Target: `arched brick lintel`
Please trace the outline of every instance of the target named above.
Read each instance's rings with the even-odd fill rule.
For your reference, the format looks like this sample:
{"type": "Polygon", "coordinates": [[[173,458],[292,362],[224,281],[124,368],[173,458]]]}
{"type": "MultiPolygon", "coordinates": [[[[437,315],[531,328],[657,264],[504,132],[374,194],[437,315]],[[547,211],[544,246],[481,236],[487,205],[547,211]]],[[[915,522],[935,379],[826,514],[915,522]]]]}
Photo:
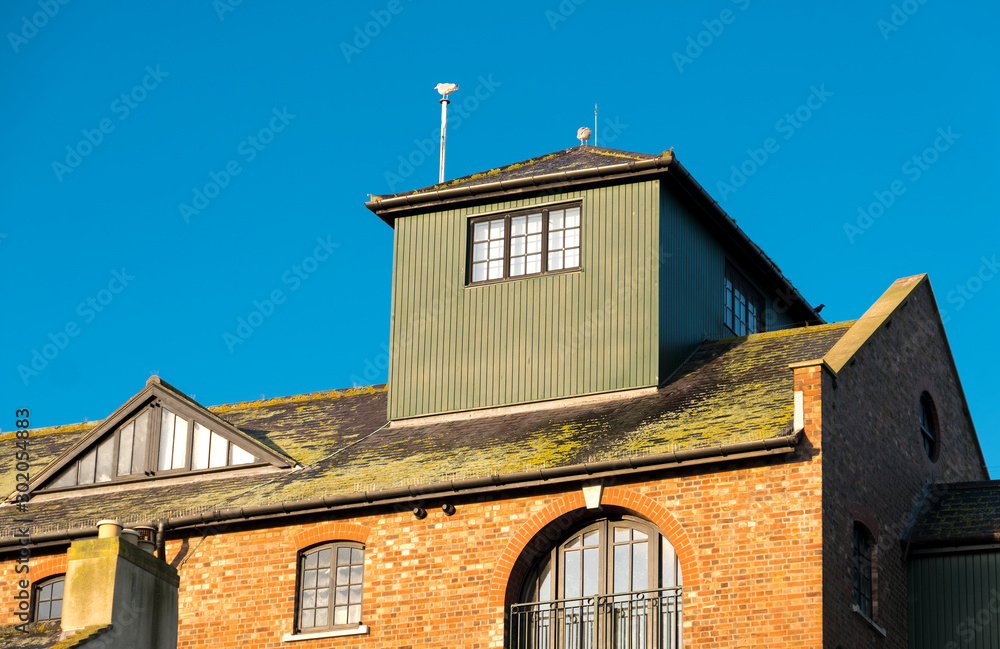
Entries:
{"type": "MultiPolygon", "coordinates": [[[[699,571],[693,545],[683,527],[668,510],[649,497],[626,488],[612,487],[603,491],[601,505],[621,507],[641,516],[655,524],[674,547],[679,560],[686,590],[697,590],[699,571]]],[[[517,530],[504,549],[495,566],[490,587],[488,606],[503,609],[508,585],[516,561],[532,538],[547,525],[560,517],[577,509],[586,507],[582,491],[577,491],[554,502],[534,515],[517,530]]]]}
{"type": "Polygon", "coordinates": [[[333,541],[352,541],[365,544],[371,529],[361,524],[344,522],[323,522],[302,531],[292,537],[290,543],[296,552],[318,543],[333,541]]]}
{"type": "Polygon", "coordinates": [[[61,554],[48,556],[40,558],[30,564],[30,577],[32,582],[39,582],[51,576],[67,573],[68,559],[66,552],[61,554]]]}

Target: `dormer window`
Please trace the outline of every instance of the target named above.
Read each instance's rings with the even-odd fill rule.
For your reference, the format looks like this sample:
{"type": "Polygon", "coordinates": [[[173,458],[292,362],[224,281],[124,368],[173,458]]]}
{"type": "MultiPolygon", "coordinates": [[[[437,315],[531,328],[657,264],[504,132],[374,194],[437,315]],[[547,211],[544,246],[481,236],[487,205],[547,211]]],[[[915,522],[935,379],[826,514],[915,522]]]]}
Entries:
{"type": "Polygon", "coordinates": [[[581,268],[581,205],[536,208],[507,214],[486,216],[472,219],[469,224],[469,252],[468,271],[469,285],[513,279],[522,277],[577,269],[581,268]]]}
{"type": "Polygon", "coordinates": [[[265,464],[281,467],[288,466],[287,460],[188,398],[165,388],[160,380],[149,383],[147,388],[42,471],[36,479],[32,491],[90,486],[109,482],[132,481],[157,477],[265,464]]]}

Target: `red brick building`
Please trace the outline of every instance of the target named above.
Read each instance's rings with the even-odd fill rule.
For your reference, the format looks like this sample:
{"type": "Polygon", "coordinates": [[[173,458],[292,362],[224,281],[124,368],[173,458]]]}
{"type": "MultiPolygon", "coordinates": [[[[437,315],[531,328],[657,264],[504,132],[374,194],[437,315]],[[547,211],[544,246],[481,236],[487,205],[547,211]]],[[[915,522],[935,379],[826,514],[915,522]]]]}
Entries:
{"type": "Polygon", "coordinates": [[[61,633],[56,612],[69,541],[93,535],[100,518],[153,526],[159,554],[179,574],[178,647],[908,647],[914,641],[909,627],[906,538],[934,485],[989,479],[927,276],[899,279],[856,321],[827,324],[673,157],[579,147],[430,188],[372,200],[368,207],[396,229],[390,384],[205,408],[157,377],[103,421],[28,432],[33,473],[19,513],[17,473],[9,466],[2,477],[7,502],[0,509],[0,598],[16,603],[19,565],[30,567],[32,634],[19,633],[16,605],[3,618],[5,647],[49,647],[61,633]]]}

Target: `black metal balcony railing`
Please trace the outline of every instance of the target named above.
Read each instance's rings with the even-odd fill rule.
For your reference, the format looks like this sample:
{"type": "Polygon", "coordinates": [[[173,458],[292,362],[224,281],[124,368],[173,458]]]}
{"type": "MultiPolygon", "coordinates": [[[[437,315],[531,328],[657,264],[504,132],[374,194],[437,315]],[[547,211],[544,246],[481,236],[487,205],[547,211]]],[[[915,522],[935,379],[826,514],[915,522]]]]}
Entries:
{"type": "Polygon", "coordinates": [[[515,649],[681,649],[682,587],[660,589],[513,605],[511,609],[510,628],[510,648],[515,649]]]}

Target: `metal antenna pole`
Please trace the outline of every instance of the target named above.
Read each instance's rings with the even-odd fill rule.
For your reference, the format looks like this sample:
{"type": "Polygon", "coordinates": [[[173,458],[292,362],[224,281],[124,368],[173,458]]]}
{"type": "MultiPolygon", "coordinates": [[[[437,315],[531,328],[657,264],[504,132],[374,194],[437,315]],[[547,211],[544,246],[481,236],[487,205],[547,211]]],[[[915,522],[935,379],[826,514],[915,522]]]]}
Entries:
{"type": "Polygon", "coordinates": [[[595,117],[595,123],[593,135],[594,135],[594,141],[595,141],[594,145],[596,148],[597,144],[597,116],[598,112],[597,105],[595,102],[595,107],[594,111],[595,117]]]}
{"type": "Polygon", "coordinates": [[[447,116],[447,106],[450,102],[448,96],[459,88],[458,84],[440,83],[435,88],[442,97],[440,101],[442,106],[441,129],[441,147],[440,156],[439,183],[443,183],[445,178],[445,160],[446,138],[447,116]]]}
{"type": "Polygon", "coordinates": [[[446,138],[447,116],[447,107],[450,102],[446,94],[440,101],[442,107],[441,120],[441,141],[440,156],[439,179],[439,183],[443,183],[445,179],[445,156],[446,138]]]}

